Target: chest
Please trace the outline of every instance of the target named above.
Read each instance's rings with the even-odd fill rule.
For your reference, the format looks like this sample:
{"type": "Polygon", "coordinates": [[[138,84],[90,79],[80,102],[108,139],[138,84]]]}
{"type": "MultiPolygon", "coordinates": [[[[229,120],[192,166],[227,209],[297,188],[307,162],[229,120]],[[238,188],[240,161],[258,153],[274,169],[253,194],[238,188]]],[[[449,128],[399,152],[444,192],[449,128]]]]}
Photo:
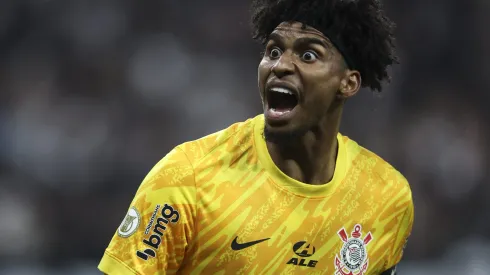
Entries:
{"type": "Polygon", "coordinates": [[[278,189],[265,183],[261,185],[249,185],[250,188],[234,189],[224,183],[221,190],[209,188],[208,192],[202,192],[198,200],[196,248],[193,257],[196,270],[215,273],[241,270],[246,274],[275,274],[280,273],[311,274],[367,274],[383,268],[391,249],[390,244],[396,230],[380,222],[380,214],[372,210],[368,204],[369,199],[358,198],[348,190],[334,193],[329,197],[313,199],[291,194],[284,190],[278,189]]]}

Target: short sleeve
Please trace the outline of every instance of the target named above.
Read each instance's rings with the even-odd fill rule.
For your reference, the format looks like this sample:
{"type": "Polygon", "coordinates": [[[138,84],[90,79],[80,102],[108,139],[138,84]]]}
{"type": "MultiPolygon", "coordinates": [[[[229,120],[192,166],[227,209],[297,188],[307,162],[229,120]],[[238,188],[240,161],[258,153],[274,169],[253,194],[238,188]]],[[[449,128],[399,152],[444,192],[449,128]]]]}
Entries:
{"type": "Polygon", "coordinates": [[[102,272],[110,275],[117,274],[172,274],[177,272],[186,254],[194,234],[194,222],[196,214],[196,192],[193,168],[183,151],[177,147],[164,157],[150,172],[145,178],[139,188],[126,214],[108,246],[98,267],[102,272]]]}
{"type": "Polygon", "coordinates": [[[399,223],[399,229],[396,235],[396,239],[394,240],[394,244],[391,255],[389,265],[387,266],[392,267],[396,265],[401,261],[403,254],[403,250],[404,250],[412,230],[414,219],[414,206],[410,192],[410,197],[405,211],[400,218],[399,223]]]}

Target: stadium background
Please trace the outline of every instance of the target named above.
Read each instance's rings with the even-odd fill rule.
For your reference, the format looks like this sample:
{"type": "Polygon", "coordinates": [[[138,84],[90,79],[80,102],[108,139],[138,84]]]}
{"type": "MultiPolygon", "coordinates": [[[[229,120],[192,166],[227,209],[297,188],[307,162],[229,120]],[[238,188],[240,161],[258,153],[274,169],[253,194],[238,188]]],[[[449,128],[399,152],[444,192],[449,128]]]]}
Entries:
{"type": "MultiPolygon", "coordinates": [[[[152,166],[174,146],[182,142],[200,137],[261,112],[255,74],[261,48],[251,40],[248,22],[248,1],[92,0],[1,0],[0,5],[0,274],[98,274],[96,266],[105,248],[120,222],[139,183],[152,166]]],[[[393,69],[393,81],[380,96],[365,90],[347,104],[342,127],[342,131],[394,164],[411,182],[416,208],[416,222],[401,268],[402,274],[490,274],[490,186],[489,182],[490,68],[490,0],[423,0],[401,1],[384,1],[389,14],[398,24],[397,36],[402,64],[393,69]]]]}

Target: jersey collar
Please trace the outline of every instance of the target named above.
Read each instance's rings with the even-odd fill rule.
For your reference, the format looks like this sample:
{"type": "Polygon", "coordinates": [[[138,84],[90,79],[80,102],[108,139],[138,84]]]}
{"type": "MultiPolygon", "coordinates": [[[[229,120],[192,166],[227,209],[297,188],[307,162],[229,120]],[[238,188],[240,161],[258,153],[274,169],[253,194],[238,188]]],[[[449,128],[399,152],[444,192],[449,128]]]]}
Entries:
{"type": "Polygon", "coordinates": [[[347,154],[343,138],[340,132],[337,136],[338,144],[338,151],[333,178],[330,182],[319,185],[313,185],[304,183],[296,180],[288,176],[277,167],[269,154],[263,133],[265,124],[263,115],[259,115],[254,118],[254,143],[256,152],[260,163],[267,171],[272,178],[274,183],[280,188],[286,189],[294,194],[311,197],[322,197],[327,196],[333,192],[340,184],[345,177],[347,165],[347,154]]]}

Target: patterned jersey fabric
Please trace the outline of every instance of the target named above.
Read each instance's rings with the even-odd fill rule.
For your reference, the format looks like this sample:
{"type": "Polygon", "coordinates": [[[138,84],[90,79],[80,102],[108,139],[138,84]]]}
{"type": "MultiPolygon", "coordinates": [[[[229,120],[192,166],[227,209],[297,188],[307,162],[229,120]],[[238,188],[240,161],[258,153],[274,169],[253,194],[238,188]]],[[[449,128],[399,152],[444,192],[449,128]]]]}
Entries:
{"type": "Polygon", "coordinates": [[[384,160],[342,135],[338,134],[338,151],[334,176],[328,184],[310,185],[291,179],[277,168],[268,153],[263,135],[264,117],[260,115],[244,122],[237,123],[224,130],[197,140],[185,143],[175,148],[154,167],[141,184],[127,213],[100,262],[99,269],[107,274],[335,274],[343,275],[378,274],[396,265],[401,259],[404,246],[413,225],[413,206],[410,188],[405,178],[384,160]]]}

